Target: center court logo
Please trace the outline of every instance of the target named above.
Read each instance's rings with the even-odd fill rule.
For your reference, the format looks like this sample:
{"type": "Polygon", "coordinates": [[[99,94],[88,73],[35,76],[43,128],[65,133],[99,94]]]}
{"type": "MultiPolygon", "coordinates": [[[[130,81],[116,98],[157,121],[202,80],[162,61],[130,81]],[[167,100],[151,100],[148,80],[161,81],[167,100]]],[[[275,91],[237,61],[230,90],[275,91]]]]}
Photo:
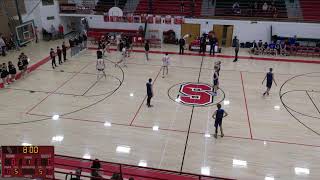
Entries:
{"type": "Polygon", "coordinates": [[[223,91],[220,90],[217,97],[212,95],[213,88],[211,85],[204,83],[185,82],[187,83],[180,83],[173,86],[168,90],[168,95],[171,100],[173,100],[178,103],[189,106],[193,106],[197,107],[208,106],[216,104],[224,100],[224,95],[223,91]]]}

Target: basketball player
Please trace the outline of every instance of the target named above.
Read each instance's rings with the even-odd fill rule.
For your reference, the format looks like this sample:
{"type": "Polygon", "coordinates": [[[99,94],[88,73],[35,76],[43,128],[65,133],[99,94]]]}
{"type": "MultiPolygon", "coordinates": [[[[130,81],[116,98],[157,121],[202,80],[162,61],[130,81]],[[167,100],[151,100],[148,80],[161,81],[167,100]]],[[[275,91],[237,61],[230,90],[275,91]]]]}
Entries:
{"type": "Polygon", "coordinates": [[[221,61],[219,61],[215,63],[215,66],[217,66],[217,71],[218,75],[220,75],[221,63],[221,61]]]}
{"type": "Polygon", "coordinates": [[[9,81],[8,77],[9,73],[7,69],[6,63],[3,63],[1,69],[1,78],[4,85],[5,87],[5,85],[9,85],[10,84],[9,81]]]}
{"type": "Polygon", "coordinates": [[[56,52],[58,56],[59,64],[60,66],[63,62],[62,61],[62,51],[58,45],[56,51],[56,52]]]}
{"type": "Polygon", "coordinates": [[[163,75],[162,78],[166,77],[165,76],[165,72],[166,70],[166,75],[168,75],[168,69],[170,57],[169,58],[168,53],[166,53],[164,57],[162,59],[163,63],[162,67],[163,71],[163,75]]]}
{"type": "Polygon", "coordinates": [[[52,67],[54,70],[56,66],[57,68],[55,57],[56,57],[56,53],[54,51],[52,47],[50,50],[50,55],[52,62],[52,67]]]}
{"type": "Polygon", "coordinates": [[[21,57],[20,59],[19,57],[17,65],[19,70],[21,71],[21,77],[24,78],[25,71],[24,70],[24,65],[21,57]]]}
{"type": "Polygon", "coordinates": [[[216,96],[217,95],[217,91],[219,88],[219,68],[218,66],[214,66],[213,82],[213,96],[216,96]]]}
{"type": "Polygon", "coordinates": [[[130,57],[130,46],[129,37],[126,37],[125,41],[126,53],[127,57],[130,57]]]}
{"type": "Polygon", "coordinates": [[[21,59],[22,64],[22,68],[23,68],[21,72],[21,76],[24,78],[25,73],[27,73],[28,66],[29,64],[29,60],[27,56],[23,53],[21,53],[19,57],[19,61],[21,59]]]}
{"type": "Polygon", "coordinates": [[[147,83],[146,82],[147,92],[147,105],[149,108],[154,106],[151,105],[151,98],[153,97],[153,93],[152,80],[150,77],[147,83]]]}
{"type": "Polygon", "coordinates": [[[106,42],[106,49],[107,53],[108,53],[112,52],[110,50],[111,41],[110,43],[109,37],[106,42]]]}
{"type": "Polygon", "coordinates": [[[21,77],[24,78],[24,76],[27,71],[29,62],[28,61],[28,57],[23,53],[21,53],[19,57],[18,66],[18,67],[21,72],[21,77]]]}
{"type": "Polygon", "coordinates": [[[16,72],[17,72],[15,67],[12,62],[13,61],[9,61],[8,63],[8,67],[10,76],[10,78],[13,82],[17,79],[15,78],[16,76],[16,72]]]}
{"type": "Polygon", "coordinates": [[[269,95],[269,92],[272,86],[273,81],[277,87],[277,85],[276,82],[274,78],[274,74],[272,73],[273,69],[271,68],[270,68],[268,73],[266,75],[263,81],[262,80],[262,85],[266,79],[267,81],[266,85],[267,89],[263,94],[264,97],[266,94],[269,95]]]}
{"type": "Polygon", "coordinates": [[[103,55],[103,53],[101,49],[99,48],[97,52],[97,59],[102,59],[103,55]]]}
{"type": "MultiPolygon", "coordinates": [[[[96,64],[96,68],[98,72],[97,73],[97,81],[99,80],[100,72],[102,72],[104,77],[106,78],[106,74],[104,70],[105,70],[105,63],[103,58],[98,58],[96,64]]],[[[102,55],[102,52],[101,53],[102,55]]]]}
{"type": "Polygon", "coordinates": [[[128,42],[126,43],[127,49],[127,56],[130,57],[130,55],[133,50],[133,46],[132,37],[130,36],[128,36],[126,40],[128,42]]]}
{"type": "Polygon", "coordinates": [[[116,65],[120,65],[118,64],[123,63],[123,66],[126,67],[127,67],[126,62],[126,58],[127,54],[126,49],[127,48],[123,47],[121,53],[121,60],[119,62],[118,61],[116,65]]]}
{"type": "Polygon", "coordinates": [[[217,138],[218,131],[218,127],[220,127],[221,137],[224,137],[222,126],[222,121],[224,117],[228,116],[228,114],[225,110],[221,108],[221,104],[217,104],[217,108],[218,108],[214,113],[212,117],[214,120],[215,118],[215,125],[214,123],[215,128],[215,132],[214,137],[217,138]]]}

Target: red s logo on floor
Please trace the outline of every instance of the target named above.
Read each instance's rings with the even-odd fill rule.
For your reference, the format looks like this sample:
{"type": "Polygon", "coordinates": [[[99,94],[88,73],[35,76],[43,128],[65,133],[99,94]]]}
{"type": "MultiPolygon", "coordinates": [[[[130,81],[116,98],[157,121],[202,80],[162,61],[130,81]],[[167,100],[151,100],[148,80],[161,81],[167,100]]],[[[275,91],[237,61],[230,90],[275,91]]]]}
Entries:
{"type": "Polygon", "coordinates": [[[213,89],[210,85],[201,83],[183,83],[185,84],[181,84],[179,92],[178,98],[181,104],[182,103],[188,105],[200,106],[204,106],[212,104],[214,100],[214,98],[212,94],[213,89]]]}

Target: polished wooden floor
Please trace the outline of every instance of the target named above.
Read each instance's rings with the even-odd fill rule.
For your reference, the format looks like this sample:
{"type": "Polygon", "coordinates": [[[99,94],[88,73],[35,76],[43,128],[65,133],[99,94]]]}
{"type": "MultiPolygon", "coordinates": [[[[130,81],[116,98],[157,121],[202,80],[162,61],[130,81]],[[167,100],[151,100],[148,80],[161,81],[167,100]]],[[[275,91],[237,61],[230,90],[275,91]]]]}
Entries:
{"type": "MultiPolygon", "coordinates": [[[[150,167],[247,180],[280,180],[320,179],[320,173],[320,64],[306,62],[314,59],[299,57],[283,57],[270,61],[244,57],[234,64],[231,57],[213,57],[193,55],[170,55],[171,59],[168,76],[162,78],[161,65],[162,51],[176,52],[177,47],[166,46],[161,49],[152,49],[160,52],[150,53],[151,61],[146,61],[144,53],[133,52],[128,60],[127,67],[115,66],[113,62],[118,61],[120,55],[114,51],[106,56],[107,68],[107,78],[97,79],[95,67],[95,50],[85,50],[54,70],[48,62],[29,74],[25,79],[17,81],[6,88],[0,90],[0,145],[19,145],[23,143],[37,145],[55,145],[57,154],[84,157],[98,158],[103,160],[137,165],[142,162],[150,167]],[[180,84],[186,82],[212,84],[213,64],[219,60],[222,62],[220,82],[221,90],[209,106],[188,106],[175,100],[179,92],[180,84]],[[223,122],[225,137],[213,138],[214,122],[211,117],[216,108],[215,103],[220,102],[229,115],[223,122]],[[262,97],[265,87],[261,82],[269,68],[273,68],[278,86],[273,86],[269,96],[262,97]],[[152,100],[153,108],[146,107],[146,83],[149,77],[154,80],[154,96],[152,100]],[[295,60],[294,62],[285,62],[280,58],[295,60]],[[60,115],[56,121],[51,118],[55,115],[60,115]]],[[[47,56],[49,46],[56,47],[60,42],[41,43],[24,48],[25,53],[31,57],[33,64],[47,56]]],[[[16,52],[0,60],[2,62],[16,58],[16,52]]],[[[226,49],[222,54],[231,55],[232,49],[226,49]]],[[[240,56],[249,56],[246,51],[242,50],[240,56]]]]}

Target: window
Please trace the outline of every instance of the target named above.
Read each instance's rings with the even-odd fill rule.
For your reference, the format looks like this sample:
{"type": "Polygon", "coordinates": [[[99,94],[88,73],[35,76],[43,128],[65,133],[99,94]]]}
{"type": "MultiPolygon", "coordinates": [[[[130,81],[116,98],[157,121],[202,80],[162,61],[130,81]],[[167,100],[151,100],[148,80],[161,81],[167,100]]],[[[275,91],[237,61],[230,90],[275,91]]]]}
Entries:
{"type": "Polygon", "coordinates": [[[54,5],[54,0],[42,0],[42,4],[43,6],[50,5],[54,5]]]}
{"type": "Polygon", "coordinates": [[[53,16],[49,16],[48,15],[47,20],[54,20],[56,18],[53,16]]]}

